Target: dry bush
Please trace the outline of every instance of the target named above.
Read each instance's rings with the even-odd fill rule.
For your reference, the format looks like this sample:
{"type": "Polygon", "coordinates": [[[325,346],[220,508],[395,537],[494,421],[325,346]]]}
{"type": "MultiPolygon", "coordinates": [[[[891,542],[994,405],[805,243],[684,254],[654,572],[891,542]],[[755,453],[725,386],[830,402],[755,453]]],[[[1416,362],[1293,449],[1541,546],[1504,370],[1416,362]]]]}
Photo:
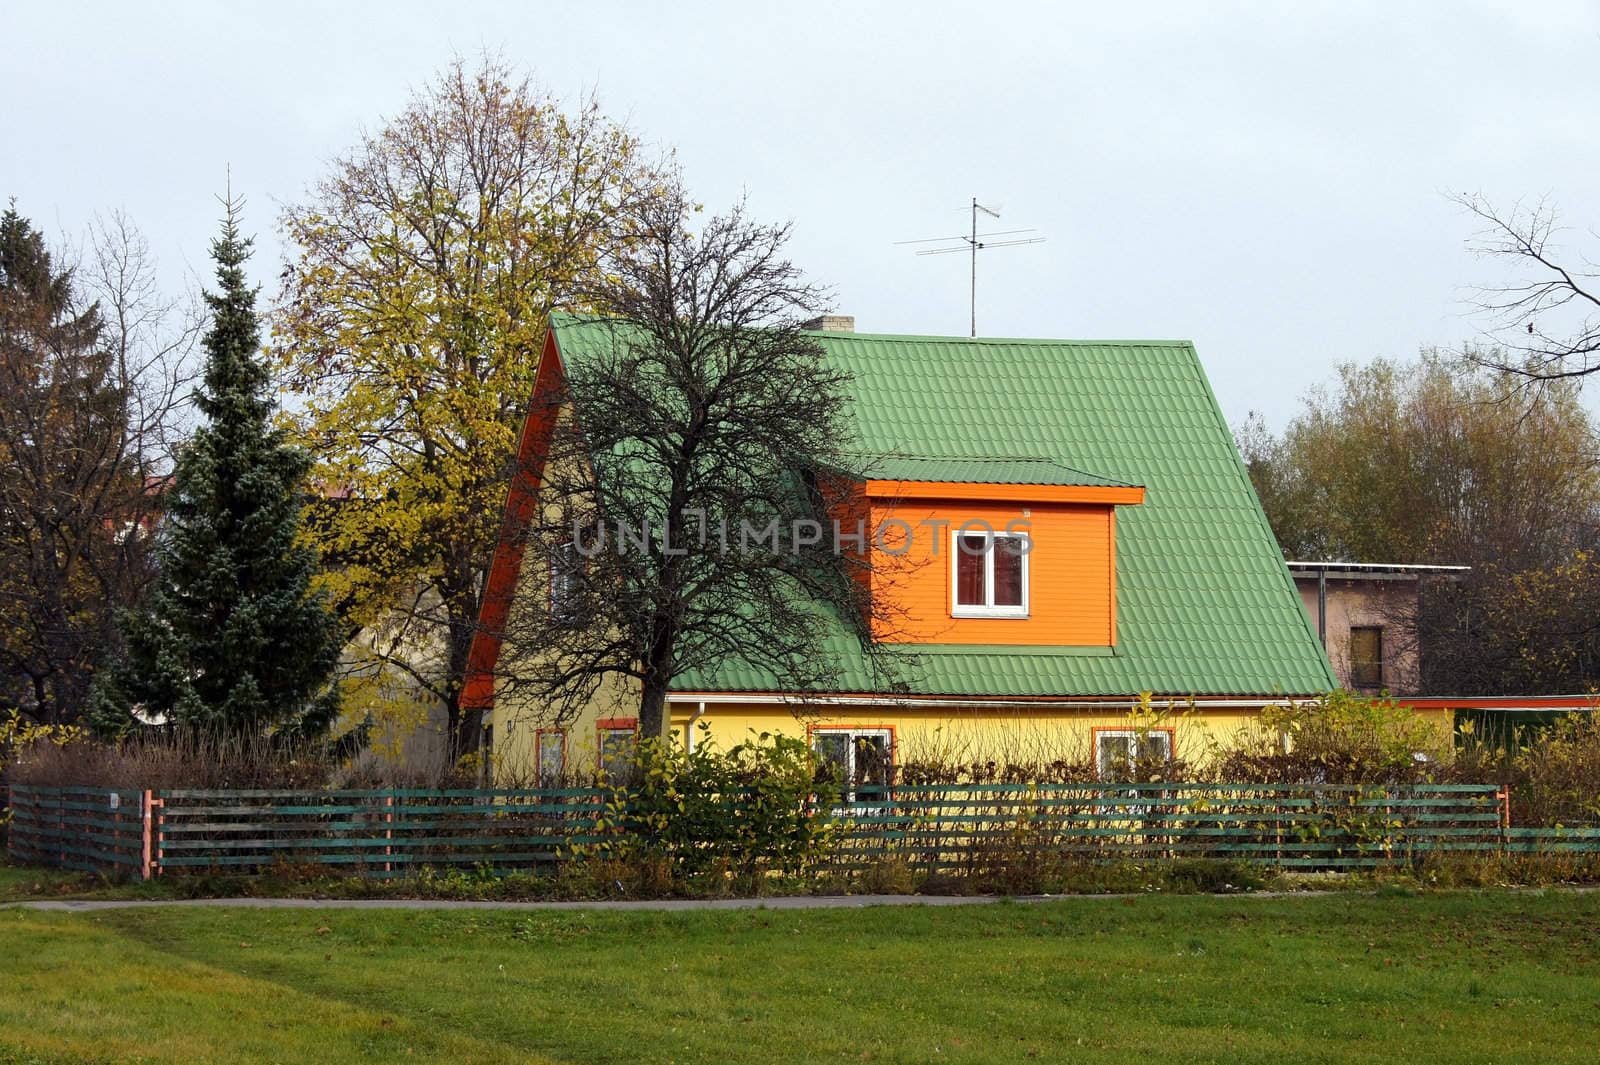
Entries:
{"type": "MultiPolygon", "coordinates": [[[[284,789],[472,788],[480,786],[477,764],[469,758],[455,763],[442,753],[430,758],[387,758],[369,749],[345,756],[325,742],[290,745],[272,737],[218,736],[199,733],[136,736],[116,742],[103,742],[80,735],[65,743],[46,739],[14,744],[14,756],[5,769],[6,781],[33,785],[149,789],[178,788],[211,789],[275,788],[284,789]]],[[[523,786],[509,781],[496,783],[504,787],[523,786]]]]}
{"type": "MultiPolygon", "coordinates": [[[[410,754],[403,758],[388,757],[369,749],[331,768],[326,786],[336,788],[367,789],[391,788],[434,789],[457,788],[475,788],[483,786],[478,770],[479,754],[475,753],[457,761],[451,761],[447,749],[439,748],[422,757],[410,754]]],[[[525,784],[495,780],[494,787],[521,787],[525,784]]]]}
{"type": "Polygon", "coordinates": [[[18,751],[17,759],[7,768],[10,782],[46,786],[98,787],[122,789],[197,788],[319,788],[328,786],[339,766],[322,751],[314,748],[293,749],[261,739],[183,734],[173,736],[136,738],[110,744],[87,740],[63,745],[36,743],[18,751]]]}
{"type": "Polygon", "coordinates": [[[1591,711],[1570,713],[1551,726],[1539,742],[1524,745],[1513,761],[1514,777],[1511,783],[1514,824],[1528,825],[1600,825],[1600,713],[1591,711]]]}
{"type": "Polygon", "coordinates": [[[1214,744],[1209,761],[1210,773],[1218,781],[1256,783],[1402,784],[1429,781],[1452,760],[1450,737],[1408,708],[1387,699],[1367,699],[1338,690],[1319,700],[1266,707],[1256,720],[1214,744]]]}

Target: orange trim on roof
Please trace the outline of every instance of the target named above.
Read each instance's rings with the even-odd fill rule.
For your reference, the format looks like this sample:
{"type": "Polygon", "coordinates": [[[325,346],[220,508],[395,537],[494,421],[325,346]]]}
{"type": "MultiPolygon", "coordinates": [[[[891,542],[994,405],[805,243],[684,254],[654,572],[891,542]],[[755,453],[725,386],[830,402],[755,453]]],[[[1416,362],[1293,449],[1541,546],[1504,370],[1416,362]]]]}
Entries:
{"type": "Polygon", "coordinates": [[[518,450],[516,466],[509,485],[501,531],[488,574],[477,627],[471,643],[460,702],[465,709],[492,710],[494,702],[494,674],[506,624],[521,569],[524,552],[524,534],[534,511],[545,462],[559,409],[554,401],[562,386],[563,372],[554,330],[548,328],[518,450]]]}
{"type": "Polygon", "coordinates": [[[865,482],[866,495],[873,498],[916,498],[953,500],[1011,501],[1029,503],[1079,503],[1121,505],[1135,505],[1143,503],[1145,495],[1144,487],[1011,484],[997,484],[966,482],[869,479],[865,482]]]}
{"type": "Polygon", "coordinates": [[[1461,696],[1405,697],[1393,700],[1399,705],[1414,709],[1440,709],[1461,710],[1484,709],[1595,709],[1600,702],[1600,697],[1593,695],[1540,696],[1461,696]]]}

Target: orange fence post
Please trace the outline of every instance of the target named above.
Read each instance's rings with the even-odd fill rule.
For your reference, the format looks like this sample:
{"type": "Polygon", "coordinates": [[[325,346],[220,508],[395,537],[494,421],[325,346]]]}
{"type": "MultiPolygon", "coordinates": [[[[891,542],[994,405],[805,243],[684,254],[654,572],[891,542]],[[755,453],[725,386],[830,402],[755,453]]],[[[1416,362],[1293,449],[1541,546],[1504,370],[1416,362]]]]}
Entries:
{"type": "Polygon", "coordinates": [[[147,881],[151,879],[153,850],[152,843],[153,820],[152,815],[152,793],[148,788],[141,791],[140,816],[142,842],[141,879],[147,881]]]}

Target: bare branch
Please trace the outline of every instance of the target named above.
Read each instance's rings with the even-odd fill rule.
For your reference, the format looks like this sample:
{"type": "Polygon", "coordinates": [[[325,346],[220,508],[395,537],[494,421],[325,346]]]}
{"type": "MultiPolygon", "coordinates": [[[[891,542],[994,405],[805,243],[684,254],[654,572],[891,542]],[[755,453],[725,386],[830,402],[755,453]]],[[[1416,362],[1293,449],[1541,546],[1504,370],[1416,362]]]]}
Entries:
{"type": "Polygon", "coordinates": [[[1469,303],[1484,320],[1488,347],[1468,350],[1467,356],[1486,366],[1541,382],[1581,378],[1600,370],[1600,273],[1585,255],[1566,253],[1557,241],[1563,231],[1555,208],[1542,199],[1528,207],[1518,202],[1508,211],[1498,210],[1481,196],[1461,194],[1451,198],[1481,224],[1471,246],[1478,256],[1505,262],[1512,277],[1503,282],[1474,288],[1469,303]]]}

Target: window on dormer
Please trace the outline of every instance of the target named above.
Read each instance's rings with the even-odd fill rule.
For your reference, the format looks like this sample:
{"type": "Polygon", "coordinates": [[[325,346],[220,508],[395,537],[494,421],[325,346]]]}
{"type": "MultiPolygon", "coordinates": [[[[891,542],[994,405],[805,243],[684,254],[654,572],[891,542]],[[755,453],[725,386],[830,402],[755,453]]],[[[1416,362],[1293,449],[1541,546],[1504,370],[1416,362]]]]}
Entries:
{"type": "Polygon", "coordinates": [[[1026,617],[1028,612],[1028,557],[1030,545],[1026,537],[1017,534],[963,531],[953,533],[952,550],[953,581],[952,615],[958,617],[1026,617]]]}

